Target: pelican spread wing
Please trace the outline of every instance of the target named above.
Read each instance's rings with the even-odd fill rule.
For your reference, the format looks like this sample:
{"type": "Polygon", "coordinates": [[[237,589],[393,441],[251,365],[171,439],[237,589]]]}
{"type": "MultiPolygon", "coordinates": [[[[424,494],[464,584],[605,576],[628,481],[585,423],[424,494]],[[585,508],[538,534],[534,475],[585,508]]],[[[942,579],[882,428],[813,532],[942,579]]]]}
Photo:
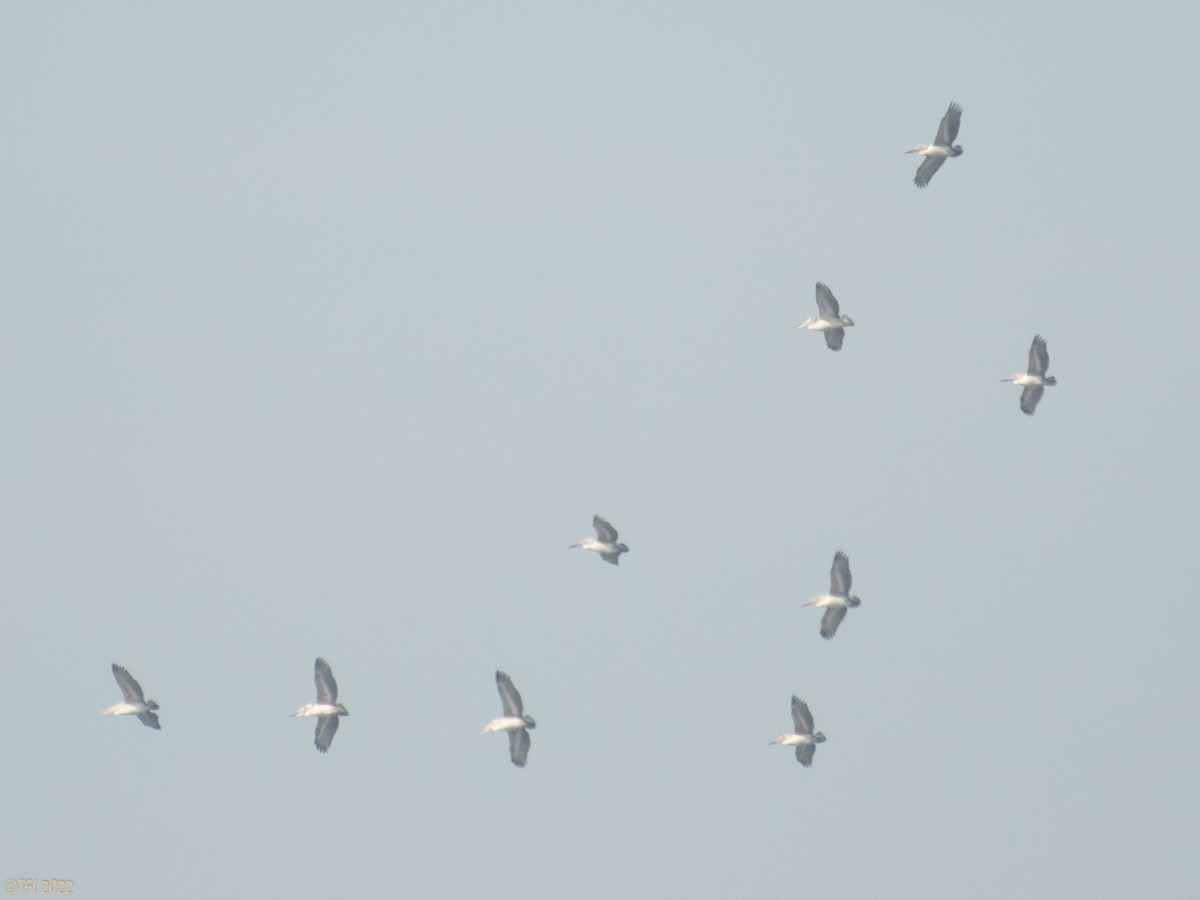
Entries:
{"type": "Polygon", "coordinates": [[[123,694],[125,702],[131,704],[144,702],[143,691],[138,683],[125,668],[113,663],[112,668],[113,675],[123,694]]]}
{"type": "Polygon", "coordinates": [[[813,719],[810,711],[806,703],[797,696],[792,696],[792,713],[794,724],[795,734],[812,736],[814,727],[813,719]]]}
{"type": "Polygon", "coordinates": [[[137,715],[138,720],[143,724],[156,730],[161,730],[161,728],[157,714],[148,710],[137,715]]]}
{"type": "Polygon", "coordinates": [[[838,351],[842,348],[844,340],[845,332],[844,328],[836,328],[824,332],[825,338],[827,345],[831,350],[838,351]]]}
{"type": "Polygon", "coordinates": [[[840,317],[840,308],[838,302],[830,289],[823,283],[817,282],[816,287],[816,300],[822,318],[836,322],[840,317]]]}
{"type": "Polygon", "coordinates": [[[919,167],[913,182],[919,187],[926,187],[934,175],[940,168],[945,160],[945,156],[926,156],[919,167]]]}
{"type": "Polygon", "coordinates": [[[843,597],[849,597],[852,579],[848,557],[841,551],[836,551],[831,570],[831,595],[843,597]]]}
{"type": "Polygon", "coordinates": [[[327,752],[338,729],[340,720],[338,715],[318,716],[315,732],[315,746],[322,754],[327,752]]]}
{"type": "Polygon", "coordinates": [[[1024,388],[1020,399],[1020,407],[1023,413],[1032,417],[1044,393],[1044,387],[1041,385],[1031,385],[1024,388]]]}
{"type": "Polygon", "coordinates": [[[821,637],[828,640],[833,638],[837,629],[847,613],[847,607],[841,604],[827,607],[821,621],[820,630],[821,637]]]}
{"type": "MultiPolygon", "coordinates": [[[[317,658],[315,662],[314,676],[317,692],[317,704],[323,704],[336,705],[338,689],[329,664],[322,658],[317,658]]],[[[329,735],[330,740],[337,727],[335,723],[329,735]]]]}
{"type": "Polygon", "coordinates": [[[506,717],[522,718],[524,714],[522,700],[510,677],[504,672],[496,671],[496,683],[503,707],[503,712],[506,717]]]}
{"type": "Polygon", "coordinates": [[[952,102],[940,123],[934,144],[950,147],[956,138],[959,130],[962,113],[962,107],[952,102]]]}
{"type": "Polygon", "coordinates": [[[618,532],[610,523],[598,515],[594,515],[593,524],[599,541],[606,543],[616,543],[618,539],[618,532]]]}
{"type": "Polygon", "coordinates": [[[811,743],[795,747],[795,754],[798,761],[805,767],[811,767],[815,755],[816,745],[811,743]]]}
{"type": "Polygon", "coordinates": [[[1028,373],[1042,377],[1046,375],[1049,363],[1047,344],[1044,338],[1036,334],[1030,347],[1028,373]]]}
{"type": "Polygon", "coordinates": [[[509,732],[510,756],[512,763],[520,768],[525,766],[531,743],[530,735],[526,729],[522,728],[509,732]]]}

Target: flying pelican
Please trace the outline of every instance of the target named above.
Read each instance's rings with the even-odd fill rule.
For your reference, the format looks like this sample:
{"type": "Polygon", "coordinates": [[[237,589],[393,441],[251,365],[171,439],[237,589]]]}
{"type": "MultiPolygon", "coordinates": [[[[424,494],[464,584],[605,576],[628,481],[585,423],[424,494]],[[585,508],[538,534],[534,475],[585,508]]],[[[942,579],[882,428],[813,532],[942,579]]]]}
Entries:
{"type": "Polygon", "coordinates": [[[480,734],[499,731],[508,731],[510,747],[510,757],[513,764],[518,767],[524,767],[530,747],[530,737],[527,731],[536,727],[536,722],[532,716],[524,714],[522,700],[510,677],[503,672],[497,670],[495,677],[497,688],[502,702],[503,716],[491,721],[481,730],[480,734]]]}
{"type": "Polygon", "coordinates": [[[814,725],[812,715],[806,703],[794,694],[791,700],[791,707],[795,733],[782,735],[770,741],[769,745],[781,745],[794,746],[797,760],[805,767],[811,767],[817,744],[825,742],[826,738],[822,733],[813,731],[814,725]]]}
{"type": "Polygon", "coordinates": [[[854,326],[855,322],[849,317],[841,314],[838,302],[829,288],[824,283],[816,282],[816,298],[819,310],[819,316],[809,318],[794,328],[805,329],[824,332],[827,345],[832,351],[839,351],[842,347],[845,333],[844,328],[854,326]]]}
{"type": "Polygon", "coordinates": [[[851,575],[848,557],[840,550],[835,553],[831,570],[831,588],[829,594],[817,595],[802,605],[827,608],[821,622],[820,635],[827,640],[833,638],[848,609],[858,607],[861,602],[858,596],[850,596],[851,575]]]}
{"type": "Polygon", "coordinates": [[[100,715],[135,715],[144,725],[156,730],[161,730],[158,717],[154,711],[160,708],[154,700],[145,701],[141,687],[125,668],[114,663],[111,665],[113,675],[123,694],[124,701],[103,710],[100,715]]]}
{"type": "Polygon", "coordinates": [[[322,754],[327,752],[339,726],[339,717],[349,714],[343,704],[337,702],[338,688],[328,663],[322,658],[316,658],[314,669],[314,676],[317,692],[317,703],[303,705],[291,716],[319,717],[315,732],[315,746],[322,754]]]}
{"type": "Polygon", "coordinates": [[[1035,335],[1030,348],[1028,370],[1024,373],[1019,372],[1000,381],[1013,383],[1024,387],[1020,400],[1021,411],[1027,415],[1032,416],[1044,392],[1044,386],[1057,384],[1056,377],[1046,375],[1049,359],[1046,341],[1041,335],[1035,335]]]}
{"type": "Polygon", "coordinates": [[[932,145],[921,144],[904,152],[921,154],[925,157],[913,181],[920,188],[924,188],[942,165],[946,158],[960,156],[964,152],[962,147],[953,143],[958,133],[963,109],[956,103],[951,103],[939,126],[937,134],[932,145]]]}
{"type": "Polygon", "coordinates": [[[618,531],[599,515],[593,515],[593,525],[597,535],[596,539],[585,537],[567,548],[581,548],[598,552],[604,560],[615,565],[619,564],[619,557],[621,553],[629,552],[629,548],[623,543],[618,543],[618,531]]]}

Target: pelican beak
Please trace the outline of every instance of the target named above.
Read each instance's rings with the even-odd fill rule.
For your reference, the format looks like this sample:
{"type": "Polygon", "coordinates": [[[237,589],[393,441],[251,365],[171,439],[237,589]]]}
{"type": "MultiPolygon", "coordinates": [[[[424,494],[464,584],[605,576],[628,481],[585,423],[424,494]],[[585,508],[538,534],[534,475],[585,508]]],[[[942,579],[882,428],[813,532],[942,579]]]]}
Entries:
{"type": "Polygon", "coordinates": [[[905,154],[919,153],[926,149],[925,145],[918,145],[906,151],[904,150],[905,154]]]}

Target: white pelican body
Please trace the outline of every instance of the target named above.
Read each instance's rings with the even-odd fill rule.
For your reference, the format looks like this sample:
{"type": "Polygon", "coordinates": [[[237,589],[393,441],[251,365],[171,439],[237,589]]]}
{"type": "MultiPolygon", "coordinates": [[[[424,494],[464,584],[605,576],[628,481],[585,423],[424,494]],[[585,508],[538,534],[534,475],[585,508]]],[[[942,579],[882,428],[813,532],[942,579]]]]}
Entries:
{"type": "Polygon", "coordinates": [[[783,745],[795,747],[796,758],[805,767],[811,767],[817,744],[825,742],[826,738],[821,732],[814,732],[813,718],[807,704],[793,694],[791,705],[795,733],[782,735],[768,742],[771,745],[783,745]]]}
{"type": "Polygon", "coordinates": [[[598,515],[593,516],[593,526],[597,535],[595,539],[588,537],[582,538],[567,548],[581,548],[599,553],[602,559],[615,565],[619,564],[619,558],[621,554],[630,551],[626,545],[618,542],[618,532],[604,519],[598,515]]]}
{"type": "Polygon", "coordinates": [[[816,297],[819,313],[818,317],[811,317],[795,327],[797,329],[805,329],[824,332],[827,345],[832,351],[839,351],[842,347],[845,333],[843,328],[855,326],[855,322],[850,317],[841,314],[838,302],[830,290],[824,283],[818,282],[816,286],[816,297]]]}
{"type": "Polygon", "coordinates": [[[1044,386],[1054,386],[1057,382],[1056,378],[1046,374],[1049,360],[1046,341],[1039,335],[1035,335],[1030,348],[1028,370],[1023,373],[1019,372],[1000,381],[1011,382],[1024,388],[1020,401],[1020,407],[1023,413],[1032,417],[1044,392],[1044,386]]]}
{"type": "Polygon", "coordinates": [[[314,667],[314,678],[317,690],[317,702],[304,705],[290,716],[319,717],[315,732],[315,746],[322,754],[327,752],[338,729],[339,717],[348,715],[348,710],[337,699],[338,688],[328,663],[323,658],[317,658],[314,667]]]}
{"type": "Polygon", "coordinates": [[[964,148],[953,143],[958,133],[963,109],[956,103],[951,103],[939,126],[937,134],[932,145],[919,144],[905,153],[917,153],[925,157],[913,181],[920,189],[927,185],[946,159],[962,155],[964,148]]]}
{"type": "Polygon", "coordinates": [[[822,608],[826,610],[822,618],[820,629],[821,636],[826,639],[832,639],[839,625],[846,615],[848,608],[858,607],[862,601],[856,596],[850,595],[851,577],[848,557],[842,551],[836,551],[831,570],[831,588],[829,593],[815,596],[802,605],[822,608]]]}
{"type": "Polygon", "coordinates": [[[501,671],[496,671],[495,676],[498,692],[502,701],[503,716],[489,722],[481,731],[481,735],[491,732],[505,732],[509,733],[510,757],[513,764],[518,767],[525,767],[531,742],[528,730],[536,727],[536,722],[532,716],[524,714],[522,700],[510,677],[501,671]]]}
{"type": "Polygon", "coordinates": [[[145,700],[141,687],[125,668],[114,663],[111,666],[113,675],[122,691],[124,702],[113,705],[101,711],[100,715],[134,715],[146,726],[156,730],[162,730],[158,718],[154,711],[160,708],[154,700],[145,700]]]}

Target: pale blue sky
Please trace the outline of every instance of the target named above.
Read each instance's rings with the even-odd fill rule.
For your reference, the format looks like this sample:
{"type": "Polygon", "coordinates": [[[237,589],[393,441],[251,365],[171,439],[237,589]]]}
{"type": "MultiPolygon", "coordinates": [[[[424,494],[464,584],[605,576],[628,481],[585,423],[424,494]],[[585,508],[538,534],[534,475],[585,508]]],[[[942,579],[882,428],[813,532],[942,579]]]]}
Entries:
{"type": "Polygon", "coordinates": [[[1192,897],[1200,782],[1196,769],[1196,349],[1200,184],[1193,161],[1200,13],[1194,3],[988,6],[740,3],[288,4],[12,3],[0,7],[0,254],[4,686],[10,714],[0,781],[0,878],[73,878],[79,897],[291,896],[725,897],[804,892],[836,897],[1192,897]],[[476,732],[499,711],[495,669],[510,672],[538,723],[527,770],[509,765],[505,739],[476,732]],[[327,757],[312,748],[312,724],[287,715],[312,698],[315,656],[329,659],[349,712],[327,757]],[[828,643],[802,600],[825,589],[835,549],[849,553],[862,604],[828,643]],[[930,140],[950,100],[963,104],[962,156],[917,191],[909,146],[930,140]],[[1003,377],[1023,367],[1033,333],[1046,336],[1058,384],[1028,420],[1003,377]],[[827,281],[856,322],[840,355],[792,326],[812,313],[814,281],[827,281]],[[162,732],[95,714],[118,699],[111,662],[125,664],[161,706],[162,732]],[[791,694],[804,696],[827,739],[810,771],[768,740],[787,729],[791,694]],[[632,549],[618,569],[566,546],[607,515],[632,549]]]}

